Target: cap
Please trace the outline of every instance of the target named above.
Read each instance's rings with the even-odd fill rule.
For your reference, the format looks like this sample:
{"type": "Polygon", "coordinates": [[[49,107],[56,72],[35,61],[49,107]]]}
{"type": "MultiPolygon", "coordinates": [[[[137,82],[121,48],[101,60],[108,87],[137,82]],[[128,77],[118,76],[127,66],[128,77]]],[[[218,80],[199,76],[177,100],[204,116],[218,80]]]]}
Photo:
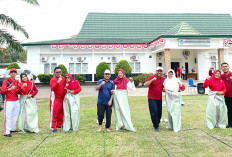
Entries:
{"type": "Polygon", "coordinates": [[[104,74],[108,73],[109,75],[111,73],[109,69],[106,69],[104,73],[104,74]]]}
{"type": "Polygon", "coordinates": [[[162,70],[163,72],[163,68],[161,67],[157,67],[156,70],[159,71],[157,70],[162,70]]]}
{"type": "Polygon", "coordinates": [[[16,72],[17,74],[17,69],[13,68],[11,69],[10,70],[10,74],[12,72],[16,72]]]}

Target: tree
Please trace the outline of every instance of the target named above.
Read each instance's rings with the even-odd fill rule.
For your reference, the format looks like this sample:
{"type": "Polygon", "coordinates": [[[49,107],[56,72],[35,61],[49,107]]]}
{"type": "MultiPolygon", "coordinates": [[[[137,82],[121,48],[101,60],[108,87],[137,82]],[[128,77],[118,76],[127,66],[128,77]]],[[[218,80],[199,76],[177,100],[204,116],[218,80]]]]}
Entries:
{"type": "Polygon", "coordinates": [[[16,63],[11,63],[7,68],[7,70],[12,69],[10,68],[20,69],[20,66],[16,63]]]}
{"type": "Polygon", "coordinates": [[[19,52],[12,48],[8,46],[7,49],[9,51],[11,58],[12,62],[17,62],[19,58],[19,52]]]}
{"type": "Polygon", "coordinates": [[[104,71],[107,69],[111,70],[110,69],[109,65],[105,62],[101,62],[101,64],[100,62],[96,68],[96,76],[98,79],[102,79],[104,76],[104,71]]]}
{"type": "Polygon", "coordinates": [[[67,68],[62,64],[58,65],[58,67],[60,67],[62,71],[62,76],[64,77],[67,72],[68,74],[67,68]]]}
{"type": "Polygon", "coordinates": [[[4,48],[0,48],[0,63],[8,63],[12,62],[11,57],[11,56],[8,50],[4,48]]]}
{"type": "MultiPolygon", "coordinates": [[[[18,52],[20,52],[24,51],[24,50],[21,44],[18,40],[16,40],[14,36],[9,33],[9,32],[4,29],[0,29],[0,46],[5,44],[14,49],[18,52]]],[[[8,16],[4,14],[0,14],[0,26],[8,27],[13,28],[13,30],[21,32],[26,38],[29,38],[29,36],[25,29],[15,21],[15,20],[8,16]]],[[[36,1],[38,0],[22,0],[28,3],[33,5],[37,6],[40,4],[36,1]]]]}
{"type": "Polygon", "coordinates": [[[19,52],[19,57],[18,61],[22,63],[26,63],[27,61],[27,50],[24,51],[23,50],[20,54],[19,52]]]}
{"type": "Polygon", "coordinates": [[[119,69],[123,69],[125,73],[125,75],[130,75],[132,71],[132,69],[129,64],[126,60],[122,60],[118,62],[115,68],[115,72],[114,70],[115,74],[117,74],[117,72],[119,69]]]}

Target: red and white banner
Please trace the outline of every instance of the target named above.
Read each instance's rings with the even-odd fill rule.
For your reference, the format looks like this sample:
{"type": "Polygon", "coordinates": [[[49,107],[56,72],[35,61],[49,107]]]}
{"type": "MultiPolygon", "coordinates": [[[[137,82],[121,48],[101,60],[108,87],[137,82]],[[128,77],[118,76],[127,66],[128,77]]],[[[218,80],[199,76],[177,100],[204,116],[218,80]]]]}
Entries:
{"type": "Polygon", "coordinates": [[[232,40],[230,39],[225,39],[223,42],[223,47],[232,47],[232,40]]]}
{"type": "MultiPolygon", "coordinates": [[[[99,48],[104,49],[119,49],[121,48],[126,49],[130,48],[128,49],[142,49],[142,48],[144,49],[153,48],[153,47],[161,45],[163,42],[164,44],[164,42],[163,38],[160,38],[154,41],[149,44],[57,44],[51,45],[51,48],[54,49],[59,48],[61,50],[66,46],[73,47],[71,48],[78,49],[87,49],[85,48],[92,49],[101,49],[99,48]]],[[[230,43],[232,44],[232,42],[230,39],[230,43]]]]}

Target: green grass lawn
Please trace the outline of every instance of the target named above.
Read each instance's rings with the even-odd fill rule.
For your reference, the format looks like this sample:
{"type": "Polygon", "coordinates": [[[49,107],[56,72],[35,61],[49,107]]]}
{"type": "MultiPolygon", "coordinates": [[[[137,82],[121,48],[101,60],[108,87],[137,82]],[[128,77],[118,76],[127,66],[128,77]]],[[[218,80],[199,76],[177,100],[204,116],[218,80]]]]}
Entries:
{"type": "MultiPolygon", "coordinates": [[[[11,139],[0,135],[0,156],[82,156],[151,156],[219,156],[223,157],[228,156],[232,156],[232,129],[219,129],[209,130],[206,126],[205,113],[207,96],[182,96],[187,105],[182,107],[182,131],[178,133],[165,129],[167,123],[163,122],[160,125],[161,132],[159,133],[154,132],[150,118],[147,101],[147,97],[129,97],[133,125],[137,131],[136,132],[120,131],[108,133],[106,132],[97,132],[98,126],[96,123],[97,118],[96,97],[89,97],[81,98],[81,115],[79,129],[78,131],[65,133],[60,128],[56,134],[52,134],[49,128],[49,100],[40,101],[38,102],[39,112],[39,125],[41,132],[38,134],[29,133],[25,134],[13,133],[11,139]]],[[[112,118],[112,129],[115,130],[115,118],[113,113],[112,118]]],[[[2,129],[3,119],[3,112],[0,112],[0,123],[2,129]]],[[[163,118],[167,118],[166,106],[163,109],[163,118]]]]}

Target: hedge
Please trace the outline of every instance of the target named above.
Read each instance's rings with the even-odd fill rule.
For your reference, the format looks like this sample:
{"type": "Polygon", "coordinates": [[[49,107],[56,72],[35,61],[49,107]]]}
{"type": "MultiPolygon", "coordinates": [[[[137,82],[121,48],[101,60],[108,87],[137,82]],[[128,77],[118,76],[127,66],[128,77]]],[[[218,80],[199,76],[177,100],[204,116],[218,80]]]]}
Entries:
{"type": "Polygon", "coordinates": [[[19,65],[16,63],[14,62],[10,64],[7,68],[7,70],[12,69],[10,68],[21,69],[19,65]]]}
{"type": "Polygon", "coordinates": [[[44,83],[49,84],[51,79],[53,76],[52,74],[40,74],[36,76],[38,77],[38,78],[41,83],[44,83]]]}
{"type": "Polygon", "coordinates": [[[109,65],[105,62],[101,62],[101,64],[100,62],[96,68],[96,76],[98,79],[102,79],[104,76],[104,71],[107,69],[111,70],[110,69],[109,65]]]}
{"type": "Polygon", "coordinates": [[[117,72],[119,69],[123,69],[126,76],[130,75],[132,71],[132,69],[128,62],[126,60],[122,60],[118,62],[115,68],[114,74],[115,73],[117,76],[117,72]]]}
{"type": "Polygon", "coordinates": [[[86,80],[86,77],[82,74],[78,74],[75,76],[75,80],[79,80],[77,81],[81,84],[84,84],[86,80]]]}

